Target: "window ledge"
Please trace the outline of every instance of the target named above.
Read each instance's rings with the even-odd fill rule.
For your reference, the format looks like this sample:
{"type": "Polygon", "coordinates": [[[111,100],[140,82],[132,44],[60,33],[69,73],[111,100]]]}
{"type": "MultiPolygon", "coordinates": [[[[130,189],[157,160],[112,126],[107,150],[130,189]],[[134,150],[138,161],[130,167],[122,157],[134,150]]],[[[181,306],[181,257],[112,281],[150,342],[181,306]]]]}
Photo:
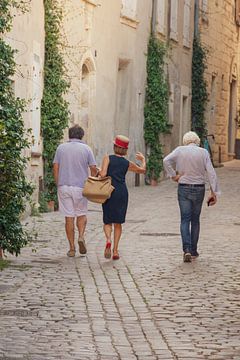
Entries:
{"type": "Polygon", "coordinates": [[[87,3],[91,4],[89,5],[97,6],[98,5],[96,0],[82,0],[85,1],[87,3]]]}
{"type": "Polygon", "coordinates": [[[121,13],[120,21],[121,23],[136,29],[139,23],[139,21],[135,19],[129,17],[125,15],[122,15],[121,13]]]}
{"type": "Polygon", "coordinates": [[[43,155],[42,154],[41,152],[36,152],[32,151],[31,154],[31,158],[39,158],[43,155]]]}

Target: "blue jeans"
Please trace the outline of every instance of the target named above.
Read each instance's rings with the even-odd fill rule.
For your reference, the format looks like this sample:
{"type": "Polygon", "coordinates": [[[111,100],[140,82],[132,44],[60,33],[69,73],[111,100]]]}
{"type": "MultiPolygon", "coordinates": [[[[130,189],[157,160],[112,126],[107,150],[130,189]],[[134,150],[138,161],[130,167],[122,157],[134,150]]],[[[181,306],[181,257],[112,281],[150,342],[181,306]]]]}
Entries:
{"type": "Polygon", "coordinates": [[[180,209],[181,217],[181,224],[180,228],[182,240],[182,246],[184,252],[190,252],[193,256],[197,255],[197,246],[199,237],[200,225],[200,215],[203,201],[205,193],[205,186],[195,186],[191,185],[187,186],[183,186],[179,184],[178,189],[178,200],[180,209]]]}

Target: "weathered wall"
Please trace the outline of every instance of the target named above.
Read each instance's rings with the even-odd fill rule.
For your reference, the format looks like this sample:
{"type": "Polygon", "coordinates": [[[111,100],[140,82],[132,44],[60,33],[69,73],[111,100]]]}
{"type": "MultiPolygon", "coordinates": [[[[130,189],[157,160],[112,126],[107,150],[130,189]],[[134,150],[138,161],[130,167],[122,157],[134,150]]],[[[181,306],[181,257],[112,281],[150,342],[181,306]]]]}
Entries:
{"type": "Polygon", "coordinates": [[[33,196],[33,202],[38,203],[38,191],[39,181],[42,177],[42,143],[40,133],[40,104],[42,96],[43,86],[44,47],[44,15],[43,2],[39,0],[31,0],[29,7],[29,11],[24,14],[18,11],[14,19],[12,31],[6,35],[6,41],[14,48],[18,50],[16,56],[17,70],[13,80],[13,85],[16,96],[27,100],[27,110],[23,117],[27,128],[32,128],[32,145],[30,149],[26,151],[26,156],[30,157],[27,170],[27,177],[33,182],[35,189],[33,196]]]}
{"type": "MultiPolygon", "coordinates": [[[[148,40],[150,32],[151,12],[151,1],[140,0],[136,1],[115,1],[109,0],[89,1],[80,1],[64,2],[65,16],[63,31],[66,37],[66,42],[70,48],[66,53],[67,66],[72,78],[72,86],[68,98],[71,105],[71,121],[82,125],[86,131],[86,141],[92,146],[99,165],[105,152],[112,152],[112,141],[115,135],[120,133],[130,137],[129,159],[134,160],[136,150],[144,151],[143,130],[144,119],[143,115],[146,74],[146,57],[148,40]]],[[[134,176],[130,176],[128,181],[134,183],[134,176]]]]}
{"type": "Polygon", "coordinates": [[[200,15],[199,22],[201,39],[208,51],[206,78],[208,86],[209,100],[205,115],[209,134],[213,133],[215,137],[215,141],[210,141],[214,152],[215,162],[231,160],[235,155],[236,122],[238,107],[237,101],[238,93],[239,64],[238,60],[239,42],[239,27],[236,23],[236,11],[235,6],[237,2],[234,0],[202,1],[200,3],[200,15]]]}

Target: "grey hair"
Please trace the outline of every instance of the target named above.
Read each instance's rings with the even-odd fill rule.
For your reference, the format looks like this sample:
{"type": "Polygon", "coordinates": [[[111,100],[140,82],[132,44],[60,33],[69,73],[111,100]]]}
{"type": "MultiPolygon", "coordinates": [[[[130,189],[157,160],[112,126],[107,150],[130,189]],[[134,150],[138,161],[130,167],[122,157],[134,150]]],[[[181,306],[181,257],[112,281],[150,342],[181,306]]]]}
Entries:
{"type": "Polygon", "coordinates": [[[183,137],[183,145],[189,145],[191,143],[195,143],[196,145],[200,145],[200,139],[198,135],[194,132],[192,131],[188,131],[190,132],[185,133],[183,137]]]}

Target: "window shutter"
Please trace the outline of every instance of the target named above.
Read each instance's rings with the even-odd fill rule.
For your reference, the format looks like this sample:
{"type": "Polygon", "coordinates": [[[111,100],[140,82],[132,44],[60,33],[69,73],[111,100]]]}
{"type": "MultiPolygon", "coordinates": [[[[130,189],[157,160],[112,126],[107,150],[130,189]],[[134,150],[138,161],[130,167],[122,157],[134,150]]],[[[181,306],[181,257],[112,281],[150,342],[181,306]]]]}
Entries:
{"type": "Polygon", "coordinates": [[[202,0],[202,12],[206,14],[208,10],[208,0],[202,0]]]}
{"type": "Polygon", "coordinates": [[[136,17],[137,4],[137,0],[122,0],[122,6],[121,15],[124,16],[125,16],[131,19],[135,19],[136,17]]]}
{"type": "Polygon", "coordinates": [[[170,38],[176,40],[177,42],[178,38],[178,0],[171,0],[171,10],[170,27],[170,38]]]}
{"type": "Polygon", "coordinates": [[[191,46],[190,45],[190,32],[191,14],[191,0],[184,0],[184,16],[183,33],[183,45],[187,47],[191,46]]]}
{"type": "Polygon", "coordinates": [[[236,0],[236,23],[239,27],[240,25],[240,0],[236,0]]]}

